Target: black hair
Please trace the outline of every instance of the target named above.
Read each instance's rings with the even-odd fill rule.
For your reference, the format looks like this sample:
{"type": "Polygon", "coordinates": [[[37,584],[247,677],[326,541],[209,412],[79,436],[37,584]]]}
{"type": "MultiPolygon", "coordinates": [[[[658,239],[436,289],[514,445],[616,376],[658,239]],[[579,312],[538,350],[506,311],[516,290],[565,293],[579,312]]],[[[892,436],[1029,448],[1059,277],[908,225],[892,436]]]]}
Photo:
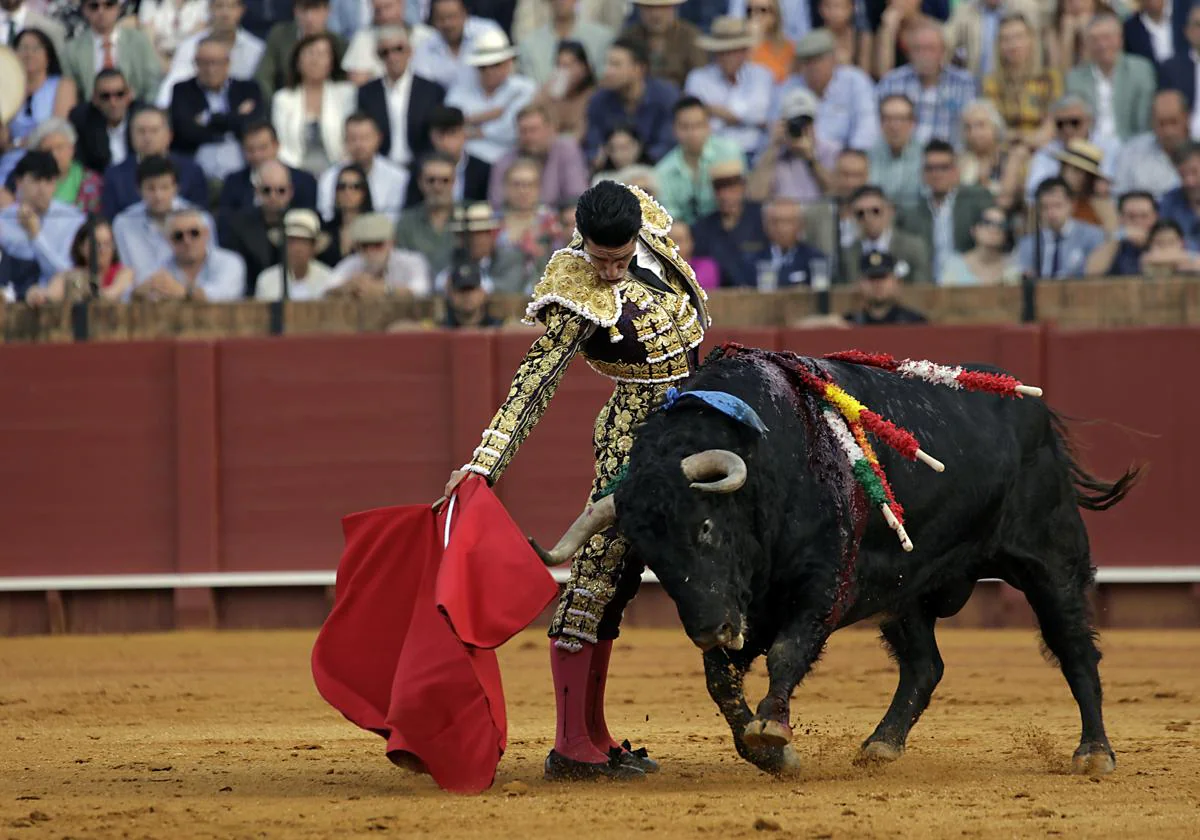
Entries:
{"type": "Polygon", "coordinates": [[[431,112],[428,120],[428,124],[431,131],[450,131],[465,126],[465,116],[460,108],[442,105],[434,108],[431,112]]]}
{"type": "Polygon", "coordinates": [[[642,220],[641,207],[638,198],[627,188],[613,181],[602,181],[587,190],[580,196],[576,209],[576,227],[581,236],[602,247],[620,247],[626,245],[637,236],[642,220]]]}
{"type": "MultiPolygon", "coordinates": [[[[89,252],[89,242],[99,228],[106,227],[111,230],[111,224],[105,217],[93,214],[88,217],[84,224],[77,229],[72,241],[69,254],[74,268],[87,268],[90,257],[89,252]]],[[[114,253],[112,264],[116,266],[120,261],[116,249],[115,236],[113,243],[114,253]]]]}
{"type": "MultiPolygon", "coordinates": [[[[1175,152],[1172,156],[1173,163],[1178,167],[1194,156],[1200,156],[1200,143],[1193,141],[1186,141],[1175,152]]],[[[1192,8],[1200,10],[1200,4],[1192,8]]]]}
{"type": "Polygon", "coordinates": [[[170,174],[178,184],[178,173],[173,163],[167,157],[158,155],[151,155],[138,162],[136,169],[136,180],[139,190],[146,180],[170,174]]]}
{"type": "Polygon", "coordinates": [[[49,151],[28,151],[16,165],[13,171],[13,177],[15,181],[27,175],[38,180],[55,180],[60,176],[61,172],[53,155],[49,151]]]}
{"type": "MultiPolygon", "coordinates": [[[[335,183],[340,180],[342,173],[351,172],[357,174],[364,184],[363,195],[363,203],[359,210],[360,215],[374,212],[373,202],[368,177],[362,166],[356,163],[350,163],[340,167],[335,183]]],[[[335,197],[333,216],[331,220],[332,226],[335,230],[339,230],[343,223],[340,209],[337,205],[335,197]]]]}
{"type": "Polygon", "coordinates": [[[934,138],[925,145],[923,152],[924,156],[941,153],[948,154],[955,157],[955,151],[953,146],[946,141],[939,138],[934,138]]]}
{"type": "Polygon", "coordinates": [[[354,111],[347,116],[344,120],[343,125],[345,127],[355,123],[361,124],[368,123],[373,126],[382,135],[382,130],[375,118],[363,111],[354,111]]]}
{"type": "Polygon", "coordinates": [[[631,37],[619,37],[610,45],[610,49],[622,49],[628,52],[635,62],[645,68],[648,68],[650,63],[650,55],[648,47],[645,42],[640,39],[631,37]]]}
{"type": "Polygon", "coordinates": [[[1152,193],[1144,190],[1131,190],[1121,195],[1117,202],[1117,208],[1119,212],[1123,210],[1127,202],[1131,200],[1146,200],[1150,202],[1157,212],[1158,207],[1157,201],[1152,193]]]}
{"type": "Polygon", "coordinates": [[[93,85],[93,89],[101,82],[113,78],[118,78],[127,84],[129,83],[121,69],[115,67],[113,68],[106,68],[101,70],[96,74],[93,85]]]}
{"type": "Polygon", "coordinates": [[[329,46],[331,58],[331,68],[329,81],[342,81],[345,77],[337,57],[338,53],[337,46],[331,34],[327,32],[322,32],[306,36],[300,39],[293,48],[290,55],[288,74],[288,83],[290,87],[298,87],[301,83],[299,68],[299,62],[301,53],[310,46],[318,42],[325,41],[329,46]]]}
{"type": "Polygon", "coordinates": [[[1035,191],[1035,201],[1040,201],[1043,196],[1055,190],[1060,189],[1064,191],[1069,200],[1073,200],[1075,195],[1069,184],[1061,177],[1052,177],[1044,180],[1038,185],[1035,191]]]}
{"type": "Polygon", "coordinates": [[[14,42],[14,49],[27,35],[35,37],[39,42],[47,56],[47,76],[61,76],[63,72],[57,51],[52,40],[47,33],[37,28],[28,28],[21,31],[14,42]]]}
{"type": "Polygon", "coordinates": [[[265,131],[269,132],[274,141],[278,143],[278,136],[277,131],[272,123],[266,119],[256,119],[246,124],[241,133],[241,138],[243,141],[250,135],[265,131]]]}
{"type": "MultiPolygon", "coordinates": [[[[611,126],[604,134],[603,141],[605,146],[615,134],[621,133],[628,134],[638,143],[641,150],[639,157],[633,163],[638,164],[644,164],[648,162],[647,152],[636,126],[631,121],[623,120],[611,126]]],[[[596,171],[601,172],[612,171],[617,169],[606,152],[596,171]]]]}
{"type": "Polygon", "coordinates": [[[707,108],[703,102],[697,97],[689,95],[685,95],[678,99],[672,108],[672,118],[677,117],[680,112],[691,108],[699,108],[703,109],[707,112],[707,108]]]}
{"type": "Polygon", "coordinates": [[[559,43],[556,49],[555,57],[563,53],[567,53],[571,55],[583,65],[585,69],[584,75],[568,94],[573,96],[596,86],[597,81],[583,44],[575,40],[564,40],[559,43]]]}
{"type": "Polygon", "coordinates": [[[852,204],[865,197],[878,197],[886,202],[891,203],[884,192],[879,186],[872,184],[867,184],[856,189],[849,197],[849,203],[852,204]]]}
{"type": "Polygon", "coordinates": [[[1175,232],[1181,239],[1185,238],[1182,228],[1175,220],[1163,218],[1157,221],[1149,230],[1146,238],[1147,248],[1156,235],[1165,230],[1170,230],[1175,232]]]}

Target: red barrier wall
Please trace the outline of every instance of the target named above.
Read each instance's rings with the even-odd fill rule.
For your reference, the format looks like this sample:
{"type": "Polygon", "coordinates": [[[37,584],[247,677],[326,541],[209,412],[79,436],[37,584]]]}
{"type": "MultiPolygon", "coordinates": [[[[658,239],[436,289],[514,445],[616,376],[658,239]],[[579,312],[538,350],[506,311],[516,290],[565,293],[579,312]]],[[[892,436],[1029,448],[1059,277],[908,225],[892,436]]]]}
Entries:
{"type": "MultiPolygon", "coordinates": [[[[6,396],[0,416],[0,575],[332,569],[341,548],[339,518],[347,512],[390,504],[435,500],[449,471],[468,458],[533,334],[420,333],[304,338],[0,347],[0,390],[6,396]]],[[[918,358],[992,362],[1046,388],[1049,402],[1067,414],[1122,422],[1146,434],[1100,425],[1078,428],[1086,461],[1102,474],[1113,475],[1134,460],[1151,460],[1154,470],[1126,504],[1107,514],[1088,517],[1099,564],[1193,564],[1188,512],[1199,500],[1190,477],[1200,474],[1200,445],[1191,427],[1200,395],[1180,373],[1200,363],[1200,329],[1061,332],[1048,327],[939,327],[860,331],[714,330],[706,348],[725,340],[815,354],[853,346],[918,358]]],[[[608,383],[577,360],[550,409],[497,489],[524,530],[550,540],[579,512],[593,474],[590,441],[595,413],[611,391],[608,383]]],[[[177,594],[175,611],[212,610],[211,594],[177,594]]]]}

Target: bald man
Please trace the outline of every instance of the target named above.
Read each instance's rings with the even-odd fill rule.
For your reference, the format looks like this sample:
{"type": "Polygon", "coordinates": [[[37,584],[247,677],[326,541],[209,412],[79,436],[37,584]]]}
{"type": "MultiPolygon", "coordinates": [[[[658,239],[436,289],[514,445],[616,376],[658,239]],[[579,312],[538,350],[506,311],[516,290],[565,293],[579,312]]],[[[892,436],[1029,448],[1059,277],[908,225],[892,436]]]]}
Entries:
{"type": "Polygon", "coordinates": [[[295,198],[289,169],[277,160],[268,160],[255,169],[252,177],[256,200],[255,206],[239,211],[222,215],[218,230],[220,246],[240,255],[246,264],[247,296],[254,297],[257,277],[267,268],[278,263],[281,258],[281,248],[271,240],[284,241],[280,236],[273,237],[268,234],[281,229],[284,216],[295,198]]]}

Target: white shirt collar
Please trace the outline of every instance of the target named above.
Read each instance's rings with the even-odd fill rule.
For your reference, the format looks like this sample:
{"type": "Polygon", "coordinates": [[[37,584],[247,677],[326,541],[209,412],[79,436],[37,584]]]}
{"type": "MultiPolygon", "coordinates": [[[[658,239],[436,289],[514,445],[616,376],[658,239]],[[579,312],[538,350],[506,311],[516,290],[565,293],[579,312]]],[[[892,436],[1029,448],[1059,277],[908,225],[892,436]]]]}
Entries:
{"type": "Polygon", "coordinates": [[[658,259],[648,246],[644,244],[640,236],[639,236],[636,242],[635,251],[635,258],[638,266],[652,273],[661,280],[664,279],[662,267],[658,259]]]}

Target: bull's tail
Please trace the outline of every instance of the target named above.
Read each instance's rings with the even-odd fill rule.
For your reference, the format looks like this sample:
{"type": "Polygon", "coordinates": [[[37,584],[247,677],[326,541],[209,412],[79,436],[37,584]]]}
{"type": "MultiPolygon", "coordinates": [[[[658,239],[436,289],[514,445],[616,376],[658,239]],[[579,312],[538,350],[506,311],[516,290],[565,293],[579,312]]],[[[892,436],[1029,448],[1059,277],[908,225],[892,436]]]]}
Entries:
{"type": "Polygon", "coordinates": [[[1073,485],[1078,506],[1091,511],[1104,511],[1119,503],[1135,485],[1143,471],[1143,465],[1133,465],[1115,481],[1109,482],[1096,477],[1081,465],[1072,443],[1065,419],[1051,410],[1051,421],[1059,457],[1067,468],[1073,485]]]}

